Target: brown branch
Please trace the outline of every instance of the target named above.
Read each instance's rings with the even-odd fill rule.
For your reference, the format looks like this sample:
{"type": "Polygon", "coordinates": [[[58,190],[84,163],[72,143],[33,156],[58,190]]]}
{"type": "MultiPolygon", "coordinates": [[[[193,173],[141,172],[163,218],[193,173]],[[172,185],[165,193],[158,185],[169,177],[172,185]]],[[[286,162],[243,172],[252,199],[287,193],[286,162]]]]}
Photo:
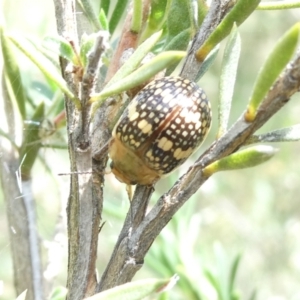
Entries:
{"type": "Polygon", "coordinates": [[[149,199],[150,199],[152,194],[154,190],[153,187],[149,187],[137,186],[134,197],[132,202],[122,229],[110,260],[97,288],[97,292],[108,289],[120,284],[125,283],[131,280],[135,273],[142,267],[142,263],[137,263],[130,259],[130,255],[128,252],[128,244],[131,239],[131,235],[139,226],[142,221],[145,217],[149,199]],[[132,275],[128,281],[128,276],[124,276],[120,277],[120,273],[124,274],[129,271],[132,275]]]}
{"type": "Polygon", "coordinates": [[[224,17],[228,11],[232,3],[232,0],[216,0],[212,2],[209,11],[206,16],[202,24],[200,29],[193,39],[192,44],[188,52],[188,54],[181,71],[180,74],[181,77],[186,78],[192,81],[196,79],[197,74],[202,64],[203,63],[197,60],[195,54],[196,52],[218,25],[224,17]]]}
{"type": "MultiPolygon", "coordinates": [[[[107,73],[106,80],[104,81],[108,82],[120,67],[120,59],[125,50],[131,48],[136,49],[138,45],[138,41],[140,34],[130,30],[131,26],[132,16],[133,11],[131,6],[128,10],[127,18],[125,19],[123,28],[117,48],[111,60],[107,73]]],[[[142,24],[144,24],[149,12],[150,6],[150,0],[143,0],[143,11],[142,24]]]]}
{"type": "MultiPolygon", "coordinates": [[[[135,268],[136,261],[131,260],[131,256],[128,256],[129,251],[128,246],[130,242],[130,238],[132,231],[132,226],[131,219],[127,216],[113,252],[109,263],[105,271],[97,288],[98,292],[115,286],[117,282],[123,283],[131,280],[134,275],[139,268],[135,268]],[[130,264],[126,264],[126,260],[131,262],[130,264]],[[123,255],[127,252],[127,256],[123,255]],[[127,272],[123,272],[124,268],[127,272]],[[118,278],[122,276],[121,280],[118,278]]],[[[152,193],[149,193],[149,187],[137,186],[135,194],[132,201],[132,205],[135,205],[140,208],[136,210],[135,214],[131,208],[131,216],[135,221],[137,212],[144,212],[144,207],[145,203],[148,203],[152,193]]],[[[210,11],[204,22],[206,30],[210,32],[210,28],[215,28],[221,19],[219,10],[221,6],[221,1],[216,0],[212,6],[210,11]]],[[[200,31],[196,36],[193,43],[198,45],[200,41],[204,41],[208,35],[205,30],[200,29],[200,31]]],[[[186,75],[189,78],[193,74],[197,74],[199,66],[190,62],[186,64],[195,69],[190,73],[190,67],[187,68],[186,75]]],[[[188,60],[190,56],[194,56],[194,52],[189,51],[187,59],[188,60]]],[[[103,114],[104,109],[103,108],[98,111],[98,114],[103,114]]],[[[104,151],[100,151],[102,156],[107,153],[104,151]]],[[[100,126],[93,126],[99,130],[100,132],[100,126]]],[[[198,49],[192,46],[193,51],[198,49]]],[[[140,259],[138,261],[140,262],[144,259],[140,259]]]]}
{"type": "MultiPolygon", "coordinates": [[[[140,267],[147,252],[156,237],[167,224],[178,210],[202,185],[208,178],[203,176],[202,172],[202,168],[219,159],[234,152],[245,143],[250,136],[265,123],[281,108],[286,104],[291,96],[300,89],[300,53],[286,69],[283,76],[277,81],[266,97],[258,112],[256,119],[251,123],[245,122],[243,114],[227,133],[214,143],[210,147],[197,161],[195,165],[188,170],[165,195],[161,196],[159,200],[147,215],[143,218],[138,226],[133,227],[131,222],[127,215],[120,237],[111,259],[116,261],[115,267],[107,271],[103,276],[102,281],[97,290],[103,290],[109,288],[113,282],[122,283],[130,281],[140,267]]],[[[144,209],[145,201],[149,195],[145,196],[143,192],[147,191],[148,187],[138,187],[132,205],[144,209]]],[[[138,208],[134,210],[134,220],[139,211],[138,208]]]]}
{"type": "MultiPolygon", "coordinates": [[[[82,143],[83,122],[77,116],[81,114],[75,107],[72,101],[66,97],[65,104],[68,133],[68,142],[71,170],[71,180],[67,211],[68,223],[68,239],[69,243],[68,268],[68,277],[67,282],[68,294],[67,299],[78,300],[94,294],[96,283],[96,262],[97,252],[98,232],[102,207],[102,190],[103,182],[101,177],[94,178],[91,174],[92,168],[92,155],[89,137],[85,137],[86,143],[82,143]]],[[[76,20],[81,16],[76,15],[75,6],[75,0],[54,0],[58,33],[66,38],[74,45],[78,45],[77,26],[76,20]]],[[[79,84],[71,73],[66,72],[67,61],[61,59],[62,74],[68,85],[78,97],[80,89],[79,84]]],[[[87,99],[92,86],[88,84],[88,88],[83,93],[87,99]]],[[[98,64],[98,62],[93,61],[93,66],[98,64]]],[[[82,103],[86,106],[86,99],[82,103]]]]}
{"type": "Polygon", "coordinates": [[[250,136],[265,123],[279,110],[287,103],[291,96],[299,90],[300,84],[300,54],[298,54],[291,64],[285,69],[283,76],[279,78],[268,94],[258,111],[256,119],[251,123],[245,122],[243,114],[227,133],[214,143],[197,161],[195,166],[191,167],[187,173],[173,186],[169,192],[162,196],[140,225],[132,235],[131,243],[128,243],[129,253],[134,253],[133,258],[137,261],[141,261],[154,239],[175,213],[202,185],[208,179],[202,175],[202,168],[217,160],[234,152],[245,143],[250,136]]]}
{"type": "Polygon", "coordinates": [[[89,146],[89,135],[90,119],[90,115],[91,103],[89,102],[91,93],[93,92],[99,69],[99,65],[100,59],[102,54],[105,49],[104,45],[106,37],[104,36],[104,32],[99,31],[96,39],[95,44],[93,48],[88,55],[88,63],[84,72],[82,80],[81,89],[81,95],[80,95],[82,107],[81,114],[82,130],[82,134],[78,137],[80,138],[79,145],[80,143],[80,148],[84,149],[89,146]]]}
{"type": "MultiPolygon", "coordinates": [[[[96,281],[95,268],[97,249],[98,235],[103,199],[104,170],[107,162],[107,143],[110,137],[109,123],[116,110],[105,103],[97,112],[94,122],[94,129],[91,140],[92,144],[87,143],[84,148],[79,142],[83,124],[75,118],[79,113],[71,102],[66,99],[66,106],[69,141],[69,149],[72,175],[68,211],[69,257],[68,281],[67,286],[69,291],[68,299],[78,299],[115,286],[130,281],[143,264],[144,258],[154,240],[178,210],[202,185],[208,178],[203,176],[202,168],[210,163],[235,151],[245,143],[249,137],[286,103],[288,98],[299,88],[300,82],[299,55],[276,83],[261,106],[256,118],[253,123],[245,123],[243,115],[232,128],[209,148],[198,160],[196,165],[190,168],[186,174],[179,179],[169,192],[162,196],[147,215],[146,212],[149,200],[153,192],[153,187],[137,186],[133,200],[109,263],[98,285],[96,281]],[[93,177],[87,173],[93,169],[93,177]]],[[[181,76],[194,80],[200,66],[194,62],[194,51],[201,45],[213,29],[218,25],[228,8],[229,1],[220,2],[215,0],[210,12],[204,22],[203,27],[195,38],[182,72],[181,76]]],[[[77,40],[73,0],[54,0],[57,6],[56,13],[57,18],[66,22],[62,24],[58,23],[58,30],[60,34],[66,35],[76,44],[77,40]]],[[[106,81],[115,73],[119,66],[119,59],[126,48],[136,48],[137,38],[130,30],[130,21],[131,16],[129,13],[124,29],[121,40],[112,62],[106,81]]],[[[62,61],[63,76],[76,93],[80,88],[75,85],[72,76],[64,71],[66,63],[62,61]]],[[[87,100],[89,92],[84,92],[86,96],[87,100]]]]}
{"type": "MultiPolygon", "coordinates": [[[[182,176],[168,192],[159,198],[159,200],[147,215],[145,215],[146,206],[152,193],[149,192],[149,187],[138,186],[132,202],[132,207],[128,214],[107,268],[105,271],[97,288],[98,292],[112,287],[115,285],[130,281],[138,270],[141,268],[145,255],[156,237],[167,224],[178,210],[202,185],[208,178],[203,176],[202,172],[202,168],[217,160],[234,152],[246,143],[247,139],[282,107],[286,104],[289,99],[295,92],[299,90],[300,82],[300,55],[298,54],[291,64],[286,68],[282,76],[278,79],[260,107],[255,120],[251,123],[245,122],[243,114],[239,119],[225,135],[211,145],[211,147],[199,158],[194,166],[190,168],[186,174],[182,176]]],[[[194,58],[189,59],[193,52],[189,52],[185,68],[181,74],[191,79],[197,74],[199,66],[190,62],[194,58]]],[[[207,28],[214,27],[222,20],[223,13],[219,19],[217,10],[214,6],[204,25],[207,28]]],[[[205,30],[200,30],[200,33],[195,37],[194,43],[204,41],[206,34],[205,30]]]]}

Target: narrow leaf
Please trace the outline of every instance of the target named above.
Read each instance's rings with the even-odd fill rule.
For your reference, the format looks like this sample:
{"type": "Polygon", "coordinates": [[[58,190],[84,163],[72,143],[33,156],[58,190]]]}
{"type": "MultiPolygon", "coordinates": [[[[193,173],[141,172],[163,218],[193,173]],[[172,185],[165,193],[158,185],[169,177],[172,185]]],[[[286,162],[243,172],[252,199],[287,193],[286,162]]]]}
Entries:
{"type": "Polygon", "coordinates": [[[259,146],[254,146],[240,151],[232,154],[226,157],[214,162],[203,169],[203,173],[205,176],[209,176],[217,172],[222,171],[234,170],[246,168],[253,167],[262,163],[272,158],[277,151],[276,149],[270,146],[264,145],[257,145],[259,146]]]}
{"type": "Polygon", "coordinates": [[[158,41],[162,35],[162,31],[161,31],[154,34],[137,48],[134,53],[124,64],[115,74],[111,79],[106,86],[107,87],[117,82],[133,72],[140,64],[143,59],[150,51],[158,41]]]}
{"type": "Polygon", "coordinates": [[[257,291],[255,289],[251,294],[249,298],[249,300],[255,300],[257,295],[257,291]]]}
{"type": "Polygon", "coordinates": [[[237,272],[238,268],[241,258],[241,254],[238,254],[235,258],[232,264],[229,277],[229,289],[230,293],[233,293],[234,291],[234,285],[237,272]]]}
{"type": "Polygon", "coordinates": [[[103,30],[109,31],[109,23],[107,17],[107,15],[106,15],[104,10],[101,8],[99,15],[99,19],[100,25],[103,30]]]}
{"type": "Polygon", "coordinates": [[[116,4],[113,12],[109,23],[109,27],[111,35],[113,34],[124,12],[128,2],[128,0],[118,0],[116,4]]]}
{"type": "MultiPolygon", "coordinates": [[[[191,37],[191,29],[189,28],[187,29],[186,29],[181,32],[176,36],[164,47],[164,51],[174,50],[178,50],[185,51],[188,47],[191,37]]],[[[170,75],[174,70],[177,66],[177,64],[172,64],[166,71],[166,76],[170,75]]]]}
{"type": "Polygon", "coordinates": [[[168,31],[167,42],[168,43],[176,36],[186,29],[191,28],[190,17],[190,8],[189,10],[190,1],[174,0],[172,0],[169,13],[167,18],[167,22],[166,26],[168,31]]]}
{"type": "Polygon", "coordinates": [[[297,124],[297,125],[272,131],[265,134],[257,135],[252,136],[249,141],[248,144],[260,142],[284,142],[299,141],[300,139],[300,124],[297,124]]]}
{"type": "Polygon", "coordinates": [[[95,14],[94,10],[89,1],[90,0],[77,0],[78,2],[81,6],[87,17],[94,26],[97,31],[102,29],[99,21],[96,14],[95,14]]]}
{"type": "Polygon", "coordinates": [[[24,89],[18,64],[13,54],[13,50],[10,43],[11,43],[4,33],[2,28],[0,26],[1,41],[1,45],[4,65],[4,69],[6,76],[6,78],[10,85],[17,103],[18,108],[22,119],[26,119],[26,106],[25,108],[26,101],[26,97],[24,89]]]}
{"type": "Polygon", "coordinates": [[[196,82],[200,80],[200,79],[207,71],[211,65],[212,65],[216,58],[218,54],[220,47],[219,43],[208,55],[205,59],[203,63],[201,65],[198,73],[196,77],[196,82]]]}
{"type": "Polygon", "coordinates": [[[101,0],[100,3],[100,12],[102,8],[104,12],[107,17],[109,11],[110,5],[111,0],[101,0]]]}
{"type": "Polygon", "coordinates": [[[43,41],[42,45],[47,49],[68,60],[74,64],[74,65],[78,65],[78,62],[77,57],[71,45],[67,40],[60,36],[48,36],[43,39],[43,41]]]}
{"type": "Polygon", "coordinates": [[[231,105],[236,77],[237,70],[241,47],[241,42],[240,37],[238,33],[237,27],[234,25],[233,29],[230,36],[225,48],[223,60],[220,80],[219,95],[219,126],[218,137],[222,136],[227,130],[228,123],[231,107],[231,105]]]}
{"type": "Polygon", "coordinates": [[[143,1],[141,0],[133,0],[133,11],[131,23],[131,27],[130,29],[132,32],[139,33],[141,29],[142,25],[143,7],[143,1]]]}
{"type": "Polygon", "coordinates": [[[285,9],[300,8],[300,1],[298,0],[285,0],[283,1],[262,1],[257,8],[257,10],[276,10],[285,9]]]}
{"type": "Polygon", "coordinates": [[[193,37],[195,35],[198,30],[198,0],[190,0],[192,1],[187,1],[189,13],[190,22],[190,26],[192,33],[193,37]]]}
{"type": "Polygon", "coordinates": [[[207,13],[209,8],[207,4],[207,1],[205,0],[198,0],[198,27],[199,25],[199,28],[202,23],[207,13]]]}
{"type": "Polygon", "coordinates": [[[175,50],[186,50],[190,40],[191,36],[191,29],[189,28],[184,30],[177,35],[164,47],[164,51],[175,50]]]}
{"type": "MultiPolygon", "coordinates": [[[[95,102],[108,97],[122,92],[130,89],[141,84],[149,79],[159,72],[167,67],[171,64],[182,59],[186,54],[186,52],[180,51],[169,51],[161,53],[155,57],[149,62],[145,64],[128,76],[104,89],[101,93],[95,95],[91,98],[91,102],[95,102]]],[[[96,104],[95,109],[98,108],[97,103],[96,104]]]]}
{"type": "Polygon", "coordinates": [[[217,241],[214,245],[214,253],[216,258],[218,270],[218,275],[219,281],[218,279],[220,289],[219,290],[219,298],[223,300],[229,300],[228,279],[227,275],[228,265],[227,261],[228,261],[225,251],[221,244],[217,241]]]}
{"type": "Polygon", "coordinates": [[[296,48],[299,36],[300,27],[300,23],[297,23],[285,33],[281,39],[280,39],[262,67],[255,82],[253,90],[245,116],[246,121],[251,122],[255,119],[257,109],[263,100],[267,93],[291,58],[296,48]]]}
{"type": "MultiPolygon", "coordinates": [[[[149,16],[147,22],[146,27],[143,32],[141,38],[142,42],[144,40],[156,32],[162,29],[163,26],[166,21],[170,8],[171,2],[173,1],[169,0],[162,0],[158,1],[151,1],[150,15],[149,16]]],[[[167,49],[170,50],[172,49],[167,49]]]]}
{"type": "Polygon", "coordinates": [[[30,178],[31,170],[34,163],[38,154],[38,152],[41,146],[40,135],[39,137],[40,130],[40,126],[44,117],[44,103],[42,102],[36,109],[32,117],[29,121],[28,125],[24,129],[24,135],[21,149],[20,154],[20,158],[23,162],[21,166],[21,173],[23,177],[23,180],[30,178]]]}
{"type": "Polygon", "coordinates": [[[39,68],[44,75],[57,84],[66,95],[72,100],[73,100],[77,107],[80,107],[80,101],[73,94],[69,89],[65,81],[62,77],[58,72],[58,71],[49,60],[48,60],[27,41],[26,39],[19,37],[18,38],[10,36],[9,38],[21,52],[22,52],[39,68]]]}
{"type": "Polygon", "coordinates": [[[156,279],[151,279],[141,280],[124,284],[105,291],[95,295],[91,297],[85,298],[85,300],[120,300],[118,299],[127,300],[138,300],[143,299],[148,296],[152,296],[153,297],[166,290],[171,288],[175,285],[179,278],[176,275],[169,279],[160,280],[156,279]]]}
{"type": "Polygon", "coordinates": [[[221,22],[208,38],[205,42],[198,50],[196,54],[197,59],[201,62],[203,62],[205,58],[211,50],[225,38],[230,32],[235,22],[238,26],[244,22],[248,17],[256,8],[260,1],[261,0],[240,0],[236,2],[236,3],[230,11],[224,18],[221,22]]]}
{"type": "Polygon", "coordinates": [[[88,55],[91,50],[95,44],[95,42],[97,38],[97,33],[94,33],[89,35],[85,34],[82,35],[80,45],[80,59],[83,66],[86,67],[86,66],[88,62],[88,55]]]}
{"type": "Polygon", "coordinates": [[[64,287],[58,286],[60,287],[56,287],[52,293],[49,300],[64,300],[66,297],[67,293],[67,289],[64,287]]]}
{"type": "Polygon", "coordinates": [[[211,284],[214,287],[218,294],[218,295],[222,294],[220,292],[220,287],[219,283],[217,279],[211,271],[207,269],[205,269],[204,272],[205,276],[211,284]]]}

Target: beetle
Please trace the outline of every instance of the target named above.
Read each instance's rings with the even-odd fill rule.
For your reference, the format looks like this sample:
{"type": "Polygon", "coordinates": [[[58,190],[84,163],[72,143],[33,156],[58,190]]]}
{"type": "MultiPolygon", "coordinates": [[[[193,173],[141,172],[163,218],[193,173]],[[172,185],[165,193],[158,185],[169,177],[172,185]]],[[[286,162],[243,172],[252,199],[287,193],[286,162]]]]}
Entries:
{"type": "Polygon", "coordinates": [[[170,76],[153,80],[136,95],[125,110],[114,127],[109,145],[109,155],[112,161],[110,166],[113,173],[118,180],[129,185],[139,184],[144,185],[152,185],[162,177],[170,173],[186,161],[189,156],[199,147],[210,129],[212,116],[210,103],[205,93],[196,83],[184,78],[170,76]]]}

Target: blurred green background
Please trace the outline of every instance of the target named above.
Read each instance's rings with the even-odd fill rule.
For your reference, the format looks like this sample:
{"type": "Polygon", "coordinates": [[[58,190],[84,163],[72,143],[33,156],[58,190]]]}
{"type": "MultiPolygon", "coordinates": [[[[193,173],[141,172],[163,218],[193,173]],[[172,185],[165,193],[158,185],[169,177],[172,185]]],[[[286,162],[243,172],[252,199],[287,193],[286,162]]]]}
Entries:
{"type": "MultiPolygon", "coordinates": [[[[255,288],[257,292],[257,299],[281,300],[286,299],[300,300],[300,170],[300,143],[278,143],[279,153],[267,163],[251,169],[218,173],[208,180],[201,189],[188,202],[163,231],[146,257],[144,268],[136,274],[135,279],[153,277],[168,277],[177,272],[182,279],[170,294],[170,299],[200,299],[200,293],[211,299],[218,298],[204,274],[204,268],[217,273],[220,265],[220,247],[226,252],[224,263],[229,264],[238,253],[243,253],[237,276],[236,286],[241,299],[248,299],[255,288]]],[[[46,274],[49,278],[55,276],[53,287],[60,285],[64,286],[66,281],[67,255],[67,239],[64,233],[65,217],[64,213],[69,189],[69,176],[58,176],[59,173],[68,173],[69,167],[67,151],[48,148],[43,148],[40,154],[50,168],[51,173],[41,161],[36,163],[34,169],[33,187],[36,200],[39,233],[43,242],[43,253],[44,265],[49,264],[46,274]]],[[[231,124],[244,111],[257,73],[277,40],[289,27],[299,20],[300,9],[281,11],[256,11],[240,28],[242,48],[231,117],[231,124]]],[[[52,1],[42,0],[6,0],[1,3],[2,19],[8,31],[31,37],[38,43],[45,35],[56,35],[56,26],[52,1]]],[[[124,185],[119,183],[112,174],[106,176],[105,197],[103,220],[107,222],[101,231],[99,239],[98,268],[100,276],[107,263],[129,206],[124,185]]],[[[213,111],[213,126],[207,139],[198,152],[180,169],[158,183],[152,201],[155,202],[161,194],[167,191],[201,153],[215,138],[217,130],[217,117],[218,81],[224,41],[217,60],[200,82],[212,103],[213,111]]],[[[0,192],[0,299],[14,299],[12,267],[5,202],[0,192]]],[[[38,97],[49,105],[53,96],[43,76],[26,58],[16,51],[21,69],[23,82],[27,84],[31,97],[38,97]]],[[[259,131],[265,132],[299,123],[300,107],[300,95],[296,94],[286,106],[259,131]]],[[[45,143],[64,142],[66,135],[64,128],[52,135],[44,137],[45,143]]],[[[98,2],[94,0],[95,7],[98,2]]]]}

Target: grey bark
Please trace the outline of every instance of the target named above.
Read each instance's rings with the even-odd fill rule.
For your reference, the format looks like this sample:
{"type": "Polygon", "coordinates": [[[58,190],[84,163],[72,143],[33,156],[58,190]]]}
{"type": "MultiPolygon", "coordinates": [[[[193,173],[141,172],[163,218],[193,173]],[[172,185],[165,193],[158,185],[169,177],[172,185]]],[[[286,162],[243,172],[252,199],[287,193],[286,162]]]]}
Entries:
{"type": "MultiPolygon", "coordinates": [[[[69,256],[68,282],[67,286],[69,290],[68,299],[81,299],[85,296],[108,289],[131,280],[137,271],[142,267],[145,255],[151,246],[154,240],[178,210],[202,185],[208,178],[203,175],[202,169],[211,163],[234,152],[245,144],[252,134],[280,109],[299,88],[300,84],[300,59],[298,55],[271,89],[260,108],[254,121],[250,123],[245,122],[243,113],[239,119],[226,134],[216,141],[200,156],[195,165],[190,168],[175,184],[167,193],[160,197],[152,209],[146,214],[147,206],[154,187],[137,186],[132,202],[122,229],[110,260],[99,282],[96,281],[95,272],[96,253],[103,198],[104,171],[107,160],[107,152],[110,135],[108,114],[111,108],[105,103],[97,113],[94,120],[94,129],[91,137],[86,126],[82,126],[83,117],[70,100],[66,98],[66,107],[69,142],[69,151],[72,171],[68,212],[69,256]],[[82,141],[81,132],[85,132],[85,137],[82,141]],[[92,170],[93,176],[87,173],[92,170]]],[[[213,1],[213,5],[204,23],[203,27],[196,35],[181,74],[185,78],[194,79],[200,67],[200,63],[195,61],[194,53],[205,40],[209,34],[219,23],[228,9],[230,1],[213,1]]],[[[54,0],[56,7],[56,15],[59,34],[69,37],[77,43],[75,12],[73,0],[54,0]]],[[[72,76],[65,72],[65,62],[61,61],[63,76],[75,93],[79,96],[79,87],[75,85],[72,76]]]]}
{"type": "Polygon", "coordinates": [[[44,298],[44,289],[40,251],[40,242],[37,231],[35,206],[31,186],[31,180],[23,180],[20,171],[21,158],[19,156],[14,144],[15,130],[15,118],[12,103],[7,92],[3,76],[2,79],[2,93],[4,108],[6,119],[1,121],[3,125],[6,123],[9,136],[12,142],[10,144],[2,138],[0,140],[0,176],[4,199],[6,203],[6,213],[8,221],[9,232],[14,274],[14,284],[17,296],[26,290],[28,299],[40,300],[44,298]]]}

